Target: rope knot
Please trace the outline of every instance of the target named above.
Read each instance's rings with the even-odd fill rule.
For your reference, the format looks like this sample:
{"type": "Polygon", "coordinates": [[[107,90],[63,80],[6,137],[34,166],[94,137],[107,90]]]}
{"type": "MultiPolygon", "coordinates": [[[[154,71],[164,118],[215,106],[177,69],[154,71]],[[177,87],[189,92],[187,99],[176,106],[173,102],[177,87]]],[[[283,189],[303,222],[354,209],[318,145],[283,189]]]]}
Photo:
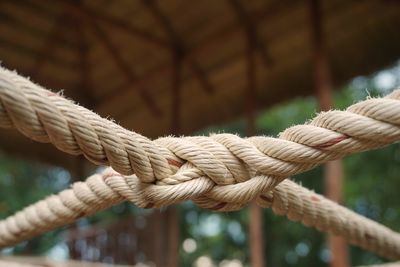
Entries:
{"type": "Polygon", "coordinates": [[[154,143],[159,147],[164,147],[169,150],[169,157],[167,161],[174,173],[158,179],[151,183],[146,183],[136,175],[122,177],[118,172],[108,169],[103,176],[108,185],[126,198],[143,208],[159,207],[190,200],[201,207],[221,211],[227,211],[240,209],[248,203],[273,187],[279,179],[271,176],[261,175],[259,170],[248,167],[260,161],[253,155],[265,158],[264,154],[258,150],[256,146],[250,142],[235,135],[229,134],[218,134],[218,135],[190,137],[166,137],[155,140],[154,143]]]}

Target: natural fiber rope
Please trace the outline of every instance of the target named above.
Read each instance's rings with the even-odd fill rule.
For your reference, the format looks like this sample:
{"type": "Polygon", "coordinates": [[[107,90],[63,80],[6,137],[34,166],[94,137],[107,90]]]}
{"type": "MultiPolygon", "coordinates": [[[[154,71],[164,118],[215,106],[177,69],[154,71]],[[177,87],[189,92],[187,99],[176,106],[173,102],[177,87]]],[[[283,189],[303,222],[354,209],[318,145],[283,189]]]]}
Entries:
{"type": "Polygon", "coordinates": [[[140,181],[149,189],[143,192],[141,207],[158,207],[189,199],[202,207],[221,211],[239,209],[258,196],[272,188],[286,177],[308,170],[324,162],[342,157],[348,154],[383,146],[400,140],[400,91],[396,91],[385,98],[369,99],[351,106],[345,111],[332,111],[321,113],[307,124],[294,126],[286,130],[277,138],[259,136],[245,139],[229,134],[218,134],[207,137],[165,137],[152,141],[136,133],[127,130],[70,101],[35,84],[13,72],[0,68],[0,127],[16,128],[28,137],[41,142],[50,142],[63,151],[74,155],[83,154],[94,163],[101,165],[110,165],[118,172],[125,175],[136,174],[140,181]],[[257,179],[249,178],[258,175],[257,179]]]}
{"type": "MultiPolygon", "coordinates": [[[[126,197],[141,207],[158,207],[190,199],[200,206],[216,210],[228,210],[239,209],[255,198],[261,206],[269,206],[268,192],[287,177],[310,169],[324,162],[342,157],[348,154],[383,146],[400,140],[400,91],[396,91],[385,98],[369,99],[351,106],[345,111],[331,111],[320,114],[308,124],[295,126],[284,131],[279,138],[257,137],[243,139],[235,135],[221,134],[204,137],[166,137],[152,141],[136,133],[131,132],[64,98],[40,87],[8,70],[0,69],[0,127],[15,128],[34,140],[53,143],[59,149],[71,154],[83,154],[94,163],[102,165],[110,165],[117,171],[125,175],[136,174],[119,185],[122,191],[112,187],[114,191],[95,185],[105,190],[96,192],[110,198],[106,205],[113,204],[111,195],[118,193],[118,202],[126,197]]],[[[60,194],[70,194],[71,205],[78,205],[70,210],[53,210],[49,213],[45,211],[59,205],[62,198],[52,197],[9,219],[16,221],[3,224],[5,244],[14,240],[12,232],[22,236],[29,236],[35,229],[50,228],[80,216],[94,212],[103,206],[97,206],[98,202],[86,203],[84,213],[77,212],[82,208],[72,190],[60,194]]],[[[345,222],[348,218],[341,218],[335,223],[322,224],[334,215],[322,212],[323,208],[313,209],[311,204],[301,198],[307,204],[304,208],[306,215],[293,218],[304,219],[306,224],[311,224],[306,218],[318,218],[313,225],[325,231],[338,232],[357,237],[354,242],[360,242],[360,246],[394,258],[398,258],[398,237],[391,232],[386,235],[379,225],[370,228],[368,223],[358,224],[362,229],[355,228],[345,222]],[[368,235],[358,235],[369,229],[378,234],[371,242],[368,235]],[[320,213],[325,215],[319,219],[320,213]]],[[[289,217],[297,212],[288,210],[289,217]]]]}
{"type": "MultiPolygon", "coordinates": [[[[9,246],[36,235],[73,222],[83,216],[87,216],[126,200],[139,204],[141,200],[137,197],[141,190],[137,185],[137,176],[123,176],[109,168],[101,174],[92,175],[84,182],[75,182],[71,188],[63,191],[57,195],[53,195],[32,205],[0,222],[0,247],[9,246]]],[[[286,216],[293,221],[301,221],[304,225],[313,227],[321,231],[345,237],[349,242],[382,256],[393,259],[400,259],[400,234],[393,231],[371,220],[357,214],[289,180],[284,180],[271,192],[263,196],[263,206],[272,208],[274,213],[286,216]]]]}

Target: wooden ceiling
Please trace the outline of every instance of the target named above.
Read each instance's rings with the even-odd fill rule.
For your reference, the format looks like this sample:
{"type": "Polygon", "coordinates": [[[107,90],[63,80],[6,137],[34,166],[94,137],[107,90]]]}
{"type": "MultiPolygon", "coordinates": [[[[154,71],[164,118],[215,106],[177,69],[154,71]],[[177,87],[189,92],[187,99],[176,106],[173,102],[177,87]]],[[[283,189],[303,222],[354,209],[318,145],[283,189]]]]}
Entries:
{"type": "MultiPolygon", "coordinates": [[[[57,91],[63,89],[65,95],[104,116],[111,117],[124,126],[152,138],[171,133],[191,133],[211,124],[218,124],[239,117],[245,109],[244,100],[247,86],[249,43],[250,39],[252,53],[256,54],[253,72],[256,78],[256,106],[260,109],[293,97],[311,94],[313,90],[311,58],[312,52],[309,1],[252,0],[191,1],[183,0],[150,1],[146,0],[95,1],[49,0],[1,0],[0,5],[0,59],[3,66],[13,69],[42,85],[57,91]]],[[[334,84],[339,85],[358,75],[371,73],[393,63],[400,58],[400,5],[395,1],[366,0],[362,1],[331,0],[322,2],[323,28],[327,54],[332,71],[334,84]]],[[[14,132],[1,131],[0,136],[0,147],[11,153],[22,154],[42,159],[69,167],[75,164],[74,160],[49,147],[37,146],[14,132]],[[21,145],[10,146],[10,141],[21,145]],[[26,154],[26,146],[32,148],[26,154]]]]}

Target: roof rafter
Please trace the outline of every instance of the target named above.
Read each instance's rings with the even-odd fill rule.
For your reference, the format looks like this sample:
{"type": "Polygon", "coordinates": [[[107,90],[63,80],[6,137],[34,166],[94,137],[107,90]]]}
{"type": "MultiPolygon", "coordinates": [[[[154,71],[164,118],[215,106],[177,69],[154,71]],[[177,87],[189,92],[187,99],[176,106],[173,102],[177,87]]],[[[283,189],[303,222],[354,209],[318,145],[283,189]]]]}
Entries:
{"type": "Polygon", "coordinates": [[[182,56],[179,51],[173,51],[172,53],[173,67],[172,71],[171,88],[172,93],[171,110],[171,133],[175,135],[179,134],[181,130],[181,124],[180,120],[182,99],[181,101],[182,71],[182,56]]]}
{"type": "MultiPolygon", "coordinates": [[[[117,47],[111,42],[107,35],[103,30],[91,16],[86,13],[81,13],[84,17],[84,18],[88,23],[91,27],[94,33],[110,55],[122,73],[124,74],[128,81],[128,84],[137,81],[137,76],[123,58],[118,51],[117,47]]],[[[162,112],[152,97],[148,92],[148,91],[143,88],[135,88],[133,89],[137,89],[139,94],[146,104],[152,113],[157,116],[161,116],[162,112]]]]}
{"type": "Polygon", "coordinates": [[[167,16],[166,16],[154,2],[153,0],[142,0],[142,2],[148,9],[155,19],[166,32],[170,37],[173,46],[175,51],[179,51],[183,56],[183,62],[186,63],[189,68],[193,73],[196,78],[206,92],[210,93],[214,91],[214,88],[210,82],[208,78],[206,73],[201,68],[199,64],[193,56],[189,56],[189,54],[187,50],[182,39],[175,30],[167,16]]]}
{"type": "MultiPolygon", "coordinates": [[[[185,57],[188,58],[197,56],[202,54],[204,50],[205,50],[216,43],[223,38],[228,34],[235,34],[237,31],[238,23],[235,23],[219,31],[214,35],[207,41],[202,43],[198,46],[186,51],[185,57]]],[[[143,87],[150,81],[156,77],[162,76],[167,74],[171,72],[171,64],[164,64],[155,67],[132,83],[130,86],[139,87],[143,87]]],[[[262,20],[270,18],[272,14],[281,13],[287,10],[287,6],[281,1],[276,1],[272,6],[265,10],[254,12],[248,15],[255,18],[255,24],[262,20]]],[[[130,85],[128,83],[116,86],[112,91],[116,91],[120,92],[119,96],[113,93],[105,94],[104,99],[111,97],[115,99],[122,98],[125,92],[124,88],[126,88],[130,85]]],[[[118,115],[124,116],[126,110],[123,112],[118,112],[118,115]]],[[[298,0],[294,0],[294,3],[298,4],[301,2],[298,0]]],[[[106,106],[102,104],[103,108],[106,106]]]]}
{"type": "Polygon", "coordinates": [[[95,19],[100,20],[112,26],[117,27],[124,30],[129,33],[145,41],[149,42],[158,46],[159,47],[163,48],[167,48],[171,45],[166,41],[160,38],[155,36],[148,32],[131,25],[126,22],[121,21],[101,13],[85,8],[84,11],[86,12],[95,18],[95,19]]]}
{"type": "Polygon", "coordinates": [[[38,75],[43,66],[51,55],[58,42],[57,41],[61,36],[63,32],[61,28],[64,23],[64,19],[66,19],[66,13],[62,12],[55,20],[54,26],[48,35],[40,52],[37,54],[36,59],[31,69],[30,74],[33,78],[37,78],[38,75]]]}
{"type": "Polygon", "coordinates": [[[110,25],[111,26],[116,27],[125,31],[129,33],[133,36],[141,39],[142,40],[155,45],[162,48],[169,48],[170,46],[169,42],[131,24],[126,21],[123,21],[113,17],[96,11],[82,4],[78,6],[72,2],[72,3],[68,0],[62,0],[65,5],[68,5],[76,9],[79,9],[79,12],[85,14],[85,16],[89,16],[97,21],[101,21],[110,25]]]}
{"type": "MultiPolygon", "coordinates": [[[[239,20],[235,23],[230,24],[225,27],[221,28],[213,33],[206,39],[200,42],[194,47],[189,51],[191,55],[201,55],[204,51],[208,49],[217,43],[222,41],[228,38],[236,33],[239,26],[241,24],[239,20]]],[[[264,22],[272,17],[283,13],[287,11],[288,9],[287,3],[284,1],[274,1],[265,8],[260,10],[249,12],[248,16],[251,17],[254,24],[258,24],[264,22]]],[[[299,0],[291,0],[291,8],[299,8],[303,2],[299,0]]]]}
{"type": "Polygon", "coordinates": [[[229,0],[229,2],[237,16],[239,21],[244,28],[246,34],[248,39],[251,44],[260,54],[264,64],[267,66],[271,65],[272,60],[268,52],[265,44],[263,40],[258,36],[256,23],[253,20],[246,12],[245,9],[239,0],[229,0]]]}
{"type": "Polygon", "coordinates": [[[90,80],[90,70],[88,54],[88,44],[87,39],[85,33],[85,28],[86,24],[84,19],[79,16],[74,25],[76,29],[76,33],[77,39],[79,43],[78,51],[79,57],[79,66],[77,66],[81,73],[81,79],[80,86],[85,90],[81,90],[83,97],[84,104],[90,108],[94,108],[94,98],[92,94],[92,88],[90,80]]]}

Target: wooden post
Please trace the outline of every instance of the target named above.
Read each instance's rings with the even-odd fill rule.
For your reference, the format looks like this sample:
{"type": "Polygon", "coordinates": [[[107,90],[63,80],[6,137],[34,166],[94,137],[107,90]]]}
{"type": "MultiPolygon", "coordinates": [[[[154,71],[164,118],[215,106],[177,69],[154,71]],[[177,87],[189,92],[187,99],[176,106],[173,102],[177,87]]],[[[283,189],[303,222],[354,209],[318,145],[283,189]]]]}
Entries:
{"type": "MultiPolygon", "coordinates": [[[[255,112],[256,88],[256,71],[255,52],[259,50],[261,58],[266,65],[269,65],[270,61],[270,57],[266,52],[263,42],[258,38],[256,28],[251,17],[249,17],[239,0],[230,0],[229,2],[243,27],[244,35],[247,41],[247,70],[246,74],[247,78],[246,99],[247,136],[251,136],[256,134],[256,121],[255,123],[256,116],[255,112]]],[[[262,210],[255,203],[251,203],[249,209],[249,237],[250,259],[251,266],[258,267],[266,266],[264,260],[264,249],[262,225],[262,210]]]]}
{"type": "MultiPolygon", "coordinates": [[[[181,106],[181,80],[182,54],[180,49],[173,49],[173,59],[172,80],[172,84],[171,119],[171,133],[175,135],[179,134],[181,130],[180,120],[181,106]]],[[[164,266],[171,267],[178,266],[179,256],[179,214],[178,210],[176,206],[171,206],[167,208],[166,214],[167,220],[167,225],[166,229],[168,234],[167,243],[167,264],[164,266]]]]}
{"type": "MultiPolygon", "coordinates": [[[[247,34],[248,43],[247,46],[247,80],[248,86],[246,91],[247,99],[246,103],[247,131],[247,135],[251,136],[256,134],[256,116],[255,111],[256,89],[256,78],[255,53],[255,49],[254,36],[247,34]]],[[[261,267],[266,266],[264,260],[264,249],[262,225],[262,209],[254,202],[250,204],[249,211],[249,236],[250,258],[251,267],[261,267]]]]}
{"type": "MultiPolygon", "coordinates": [[[[331,109],[333,106],[332,92],[331,75],[325,52],[324,41],[322,29],[321,6],[321,1],[317,0],[310,0],[310,1],[312,36],[314,73],[314,81],[316,92],[320,106],[320,110],[325,111],[331,109]]],[[[340,160],[327,162],[324,167],[325,187],[325,193],[327,197],[339,203],[342,203],[342,191],[343,175],[342,164],[340,160]]],[[[347,245],[344,239],[338,236],[328,235],[328,245],[332,253],[331,266],[334,267],[344,267],[349,266],[349,258],[347,245]]]]}

